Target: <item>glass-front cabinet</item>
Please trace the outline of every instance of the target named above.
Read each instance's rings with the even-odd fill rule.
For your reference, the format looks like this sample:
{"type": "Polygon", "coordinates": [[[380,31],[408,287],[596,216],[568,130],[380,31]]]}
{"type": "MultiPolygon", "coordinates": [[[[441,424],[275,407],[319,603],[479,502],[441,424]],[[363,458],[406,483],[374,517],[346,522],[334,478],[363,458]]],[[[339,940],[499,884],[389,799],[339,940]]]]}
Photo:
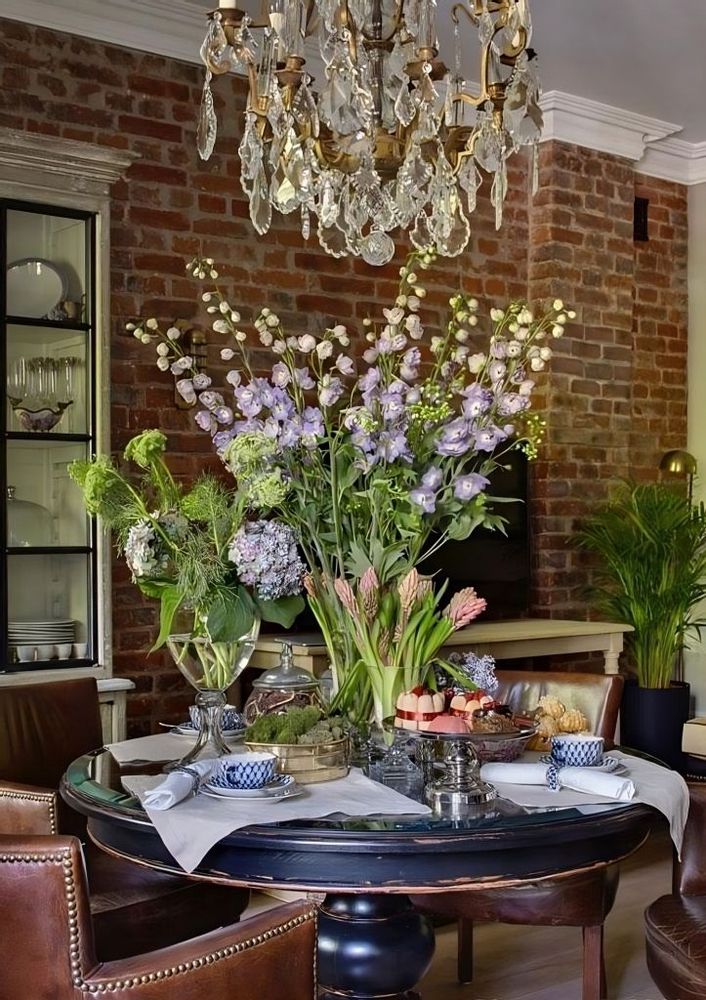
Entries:
{"type": "Polygon", "coordinates": [[[4,646],[0,670],[11,671],[94,665],[98,654],[97,633],[98,571],[96,533],[84,511],[80,493],[66,471],[72,461],[86,458],[96,451],[96,216],[89,212],[26,202],[0,200],[0,249],[5,277],[0,294],[0,328],[5,396],[0,484],[5,511],[0,528],[0,540],[4,554],[0,610],[4,646]]]}

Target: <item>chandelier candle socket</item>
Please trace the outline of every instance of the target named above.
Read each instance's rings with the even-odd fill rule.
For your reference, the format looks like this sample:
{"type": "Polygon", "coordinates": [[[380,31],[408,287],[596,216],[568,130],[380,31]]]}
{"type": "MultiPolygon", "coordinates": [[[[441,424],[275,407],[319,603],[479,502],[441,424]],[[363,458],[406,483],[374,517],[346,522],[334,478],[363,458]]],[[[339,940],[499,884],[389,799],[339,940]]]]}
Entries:
{"type": "Polygon", "coordinates": [[[373,266],[388,264],[396,248],[390,232],[408,229],[412,244],[420,250],[430,247],[445,256],[457,256],[466,246],[483,170],[492,176],[491,198],[499,228],[507,186],[507,159],[523,146],[530,146],[533,158],[533,182],[536,187],[536,152],[543,125],[535,53],[529,48],[531,21],[528,0],[471,0],[451,6],[454,40],[453,68],[449,70],[438,55],[435,0],[269,0],[258,20],[223,0],[210,16],[201,54],[206,70],[197,138],[199,154],[206,161],[215,149],[217,123],[211,86],[213,76],[229,72],[244,73],[249,81],[244,133],[239,147],[242,185],[249,199],[251,220],[259,235],[269,231],[273,211],[299,214],[305,240],[315,226],[321,246],[335,257],[357,255],[373,266]],[[479,84],[466,80],[464,32],[475,27],[480,47],[479,84]]]}

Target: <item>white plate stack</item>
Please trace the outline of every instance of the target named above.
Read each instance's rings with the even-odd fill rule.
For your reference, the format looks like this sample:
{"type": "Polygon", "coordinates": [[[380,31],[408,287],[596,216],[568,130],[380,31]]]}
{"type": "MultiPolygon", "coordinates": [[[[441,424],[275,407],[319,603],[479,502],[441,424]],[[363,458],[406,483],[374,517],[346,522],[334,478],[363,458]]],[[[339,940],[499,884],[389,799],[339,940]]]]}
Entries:
{"type": "Polygon", "coordinates": [[[18,661],[46,660],[54,658],[67,659],[71,656],[71,647],[75,641],[76,631],[76,621],[52,619],[48,620],[8,621],[8,645],[15,647],[18,661]]]}

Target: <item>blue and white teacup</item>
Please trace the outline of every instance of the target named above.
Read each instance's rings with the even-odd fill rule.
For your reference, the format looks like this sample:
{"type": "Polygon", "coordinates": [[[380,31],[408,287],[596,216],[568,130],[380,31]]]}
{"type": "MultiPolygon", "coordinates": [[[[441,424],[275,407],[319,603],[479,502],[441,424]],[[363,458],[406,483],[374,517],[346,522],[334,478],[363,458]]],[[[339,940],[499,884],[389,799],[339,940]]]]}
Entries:
{"type": "Polygon", "coordinates": [[[275,775],[275,768],[277,759],[275,755],[267,752],[244,752],[240,754],[234,754],[220,759],[213,783],[223,787],[243,789],[254,789],[262,787],[272,781],[275,775]]]}
{"type": "Polygon", "coordinates": [[[580,767],[601,765],[603,759],[604,741],[602,737],[584,734],[564,734],[551,737],[552,748],[551,755],[554,762],[560,766],[575,766],[580,767]]]}

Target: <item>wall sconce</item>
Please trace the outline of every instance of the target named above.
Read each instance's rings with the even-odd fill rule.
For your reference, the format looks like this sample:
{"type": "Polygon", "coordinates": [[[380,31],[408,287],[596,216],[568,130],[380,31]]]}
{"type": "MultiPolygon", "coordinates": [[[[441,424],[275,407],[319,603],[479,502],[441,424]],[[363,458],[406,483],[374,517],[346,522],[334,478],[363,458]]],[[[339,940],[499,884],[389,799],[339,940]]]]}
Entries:
{"type": "Polygon", "coordinates": [[[693,491],[693,483],[694,477],[697,471],[697,461],[694,456],[684,450],[677,449],[666,452],[662,457],[659,464],[659,469],[676,475],[687,476],[688,502],[690,507],[692,503],[693,491]]]}
{"type": "MultiPolygon", "coordinates": [[[[181,343],[183,350],[194,359],[195,367],[200,371],[205,367],[207,358],[207,342],[206,335],[203,330],[196,328],[191,328],[184,331],[182,336],[181,343]]],[[[175,389],[174,396],[176,406],[180,409],[188,409],[193,408],[196,404],[196,400],[190,403],[185,400],[175,389]]]]}

